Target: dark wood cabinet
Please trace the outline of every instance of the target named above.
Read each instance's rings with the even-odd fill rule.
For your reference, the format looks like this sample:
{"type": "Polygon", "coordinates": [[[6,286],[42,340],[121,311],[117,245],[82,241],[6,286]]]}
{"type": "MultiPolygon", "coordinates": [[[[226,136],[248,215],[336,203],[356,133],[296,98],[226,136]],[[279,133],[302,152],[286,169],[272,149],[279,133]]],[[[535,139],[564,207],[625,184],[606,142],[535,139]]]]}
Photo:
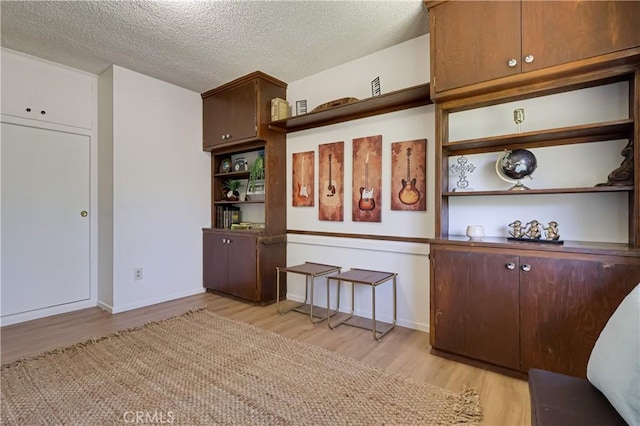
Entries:
{"type": "MultiPolygon", "coordinates": [[[[209,290],[253,303],[264,304],[276,302],[276,266],[286,266],[286,142],[284,133],[268,128],[271,99],[275,97],[286,98],[286,84],[263,73],[256,72],[202,94],[204,125],[204,151],[211,151],[211,228],[203,228],[203,286],[209,290]],[[244,198],[250,176],[249,167],[260,157],[264,160],[264,193],[244,198]],[[243,222],[252,223],[252,229],[229,229],[229,222],[224,220],[224,211],[238,210],[243,222]],[[239,198],[231,200],[223,196],[225,183],[230,180],[244,181],[239,198]],[[233,161],[243,157],[248,163],[247,170],[225,169],[221,167],[223,162],[233,161]]],[[[281,282],[282,298],[286,293],[286,282],[281,282]]]]}
{"type": "Polygon", "coordinates": [[[210,232],[205,232],[203,241],[204,255],[204,286],[208,289],[237,297],[243,299],[256,302],[261,301],[258,292],[257,261],[258,239],[257,234],[252,234],[237,232],[222,233],[210,232]]]}
{"type": "MultiPolygon", "coordinates": [[[[435,94],[501,78],[562,65],[626,50],[640,46],[640,33],[637,29],[637,24],[640,20],[640,2],[608,1],[587,2],[579,1],[555,1],[551,2],[521,1],[446,1],[448,2],[429,2],[431,44],[432,98],[438,98],[435,94]]],[[[560,73],[567,72],[565,68],[560,67],[556,71],[560,73]]]]}
{"type": "Polygon", "coordinates": [[[611,258],[604,256],[584,256],[568,259],[522,256],[520,260],[521,267],[527,270],[520,273],[520,314],[522,330],[520,337],[522,358],[521,370],[526,372],[531,368],[540,368],[585,378],[588,358],[597,339],[607,321],[624,298],[640,281],[640,259],[611,258]]]}
{"type": "Polygon", "coordinates": [[[433,352],[519,375],[526,374],[530,368],[540,368],[585,378],[587,361],[597,338],[609,318],[623,299],[640,281],[640,258],[584,254],[567,254],[561,255],[540,251],[505,249],[477,246],[432,244],[432,292],[431,341],[433,352]]]}
{"type": "Polygon", "coordinates": [[[505,264],[517,262],[517,257],[509,254],[491,254],[459,250],[440,249],[432,251],[431,255],[435,265],[434,272],[434,298],[436,303],[432,322],[434,326],[432,347],[442,350],[518,370],[520,361],[519,342],[518,281],[514,280],[512,274],[495,272],[503,270],[505,264]]]}
{"type": "Polygon", "coordinates": [[[203,149],[208,152],[218,147],[227,146],[241,142],[266,138],[270,119],[270,100],[277,97],[286,99],[286,84],[261,72],[255,72],[201,94],[203,101],[203,149]]]}

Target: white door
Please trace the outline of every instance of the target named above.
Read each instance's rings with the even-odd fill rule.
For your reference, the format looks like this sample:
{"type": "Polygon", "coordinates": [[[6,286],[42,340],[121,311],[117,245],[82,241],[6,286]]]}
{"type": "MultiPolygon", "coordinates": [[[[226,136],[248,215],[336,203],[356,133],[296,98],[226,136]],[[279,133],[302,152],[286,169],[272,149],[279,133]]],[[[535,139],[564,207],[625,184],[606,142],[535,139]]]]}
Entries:
{"type": "Polygon", "coordinates": [[[89,299],[90,295],[89,251],[90,247],[89,190],[90,138],[86,136],[6,123],[2,123],[0,145],[1,171],[1,315],[4,316],[89,299]]]}

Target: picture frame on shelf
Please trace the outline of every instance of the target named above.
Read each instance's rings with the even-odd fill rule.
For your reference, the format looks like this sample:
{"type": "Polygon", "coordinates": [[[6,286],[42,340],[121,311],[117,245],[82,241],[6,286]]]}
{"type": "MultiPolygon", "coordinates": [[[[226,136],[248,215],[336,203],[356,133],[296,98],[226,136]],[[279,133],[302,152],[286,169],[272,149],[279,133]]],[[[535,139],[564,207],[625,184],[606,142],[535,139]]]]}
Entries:
{"type": "Polygon", "coordinates": [[[220,164],[219,173],[228,173],[232,170],[232,165],[231,158],[223,158],[220,164]]]}
{"type": "Polygon", "coordinates": [[[307,113],[307,100],[298,100],[300,101],[296,101],[296,115],[302,115],[307,113]]]}

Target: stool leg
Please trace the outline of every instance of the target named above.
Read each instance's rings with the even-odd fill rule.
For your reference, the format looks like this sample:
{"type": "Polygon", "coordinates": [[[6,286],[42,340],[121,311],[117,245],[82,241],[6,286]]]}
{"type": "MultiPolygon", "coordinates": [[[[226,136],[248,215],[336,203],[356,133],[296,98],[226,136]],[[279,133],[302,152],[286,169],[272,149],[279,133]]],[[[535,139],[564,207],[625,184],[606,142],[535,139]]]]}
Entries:
{"type": "Polygon", "coordinates": [[[376,290],[376,286],[372,284],[372,328],[373,336],[376,341],[379,341],[376,330],[376,296],[375,298],[376,290]]]}
{"type": "Polygon", "coordinates": [[[284,313],[280,311],[280,296],[279,298],[280,292],[279,293],[280,285],[280,272],[281,272],[279,267],[276,267],[277,273],[277,282],[276,301],[276,308],[278,313],[283,314],[285,314],[284,313]]]}

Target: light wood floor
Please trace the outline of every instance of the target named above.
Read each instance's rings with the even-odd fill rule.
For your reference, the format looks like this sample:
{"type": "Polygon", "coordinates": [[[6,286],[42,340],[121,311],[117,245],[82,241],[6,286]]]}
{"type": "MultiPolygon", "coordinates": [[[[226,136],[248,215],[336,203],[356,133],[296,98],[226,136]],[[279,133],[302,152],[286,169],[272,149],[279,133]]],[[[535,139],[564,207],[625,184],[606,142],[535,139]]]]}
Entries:
{"type": "Polygon", "coordinates": [[[415,380],[455,391],[461,391],[465,385],[475,387],[480,395],[483,412],[483,425],[530,425],[530,406],[527,382],[438,357],[429,354],[428,333],[397,327],[379,342],[374,341],[370,331],[346,326],[339,327],[332,331],[323,322],[315,326],[310,323],[308,316],[295,312],[281,315],[276,312],[275,306],[257,307],[208,293],[198,295],[114,315],[109,314],[97,308],[92,308],[0,328],[1,346],[1,363],[5,363],[48,350],[69,345],[95,337],[177,315],[190,309],[205,306],[222,316],[242,321],[296,340],[321,347],[415,380]]]}

